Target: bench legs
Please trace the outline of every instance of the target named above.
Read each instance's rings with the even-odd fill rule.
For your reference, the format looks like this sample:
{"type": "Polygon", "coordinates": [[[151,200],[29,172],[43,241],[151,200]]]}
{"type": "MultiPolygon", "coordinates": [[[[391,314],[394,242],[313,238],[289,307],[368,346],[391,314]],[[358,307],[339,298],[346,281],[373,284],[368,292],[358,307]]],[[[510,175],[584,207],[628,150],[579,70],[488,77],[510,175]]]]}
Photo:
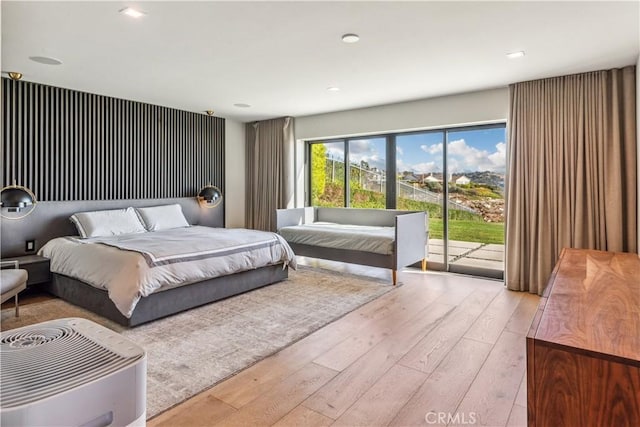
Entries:
{"type": "MultiPolygon", "coordinates": [[[[397,270],[393,269],[392,272],[392,277],[393,285],[396,286],[397,284],[397,270]]],[[[425,257],[421,262],[421,267],[422,271],[426,271],[427,269],[427,260],[425,257]]]]}

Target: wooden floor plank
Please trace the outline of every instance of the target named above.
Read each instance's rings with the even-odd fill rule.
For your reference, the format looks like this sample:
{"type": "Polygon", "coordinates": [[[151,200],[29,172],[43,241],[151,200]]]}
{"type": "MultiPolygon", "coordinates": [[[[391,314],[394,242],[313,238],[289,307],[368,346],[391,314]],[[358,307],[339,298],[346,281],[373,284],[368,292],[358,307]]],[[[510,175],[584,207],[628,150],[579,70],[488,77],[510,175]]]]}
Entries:
{"type": "Polygon", "coordinates": [[[514,403],[518,405],[526,407],[527,405],[527,377],[526,372],[525,372],[521,381],[519,389],[514,403]]]}
{"type": "Polygon", "coordinates": [[[433,287],[428,289],[416,289],[408,301],[402,301],[388,307],[391,312],[386,316],[370,320],[363,327],[356,330],[352,335],[313,361],[314,362],[338,371],[342,371],[385,338],[390,335],[398,328],[442,295],[444,291],[441,287],[433,287]]]}
{"type": "Polygon", "coordinates": [[[527,334],[533,318],[537,310],[540,300],[539,296],[525,292],[522,292],[522,298],[519,304],[506,326],[505,329],[512,332],[523,335],[527,334]]]}
{"type": "Polygon", "coordinates": [[[312,335],[263,360],[212,388],[211,394],[222,401],[236,408],[240,408],[265,393],[309,363],[325,350],[327,346],[331,347],[339,342],[341,338],[350,332],[351,327],[347,322],[335,327],[312,335]]]}
{"type": "Polygon", "coordinates": [[[388,310],[388,306],[395,307],[396,303],[401,305],[405,300],[410,300],[414,288],[410,285],[405,285],[402,292],[393,291],[386,294],[359,309],[328,325],[266,359],[254,365],[216,386],[212,390],[212,394],[222,401],[236,408],[240,408],[263,393],[268,391],[281,381],[335,346],[348,337],[367,320],[383,317],[392,314],[394,310],[388,310]],[[251,388],[245,385],[251,383],[251,388]]]}
{"type": "Polygon", "coordinates": [[[228,416],[214,421],[208,425],[218,425],[228,427],[236,426],[240,427],[273,425],[284,417],[310,395],[336,375],[337,372],[322,366],[310,363],[277,385],[272,389],[228,416]]]}
{"type": "Polygon", "coordinates": [[[147,422],[147,427],[189,427],[199,425],[207,425],[218,419],[225,418],[237,410],[216,398],[206,392],[204,392],[185,402],[180,406],[179,410],[171,410],[163,412],[158,416],[147,422]]]}
{"type": "Polygon", "coordinates": [[[510,416],[506,425],[506,427],[527,427],[527,410],[526,406],[516,405],[513,406],[510,416]]]}
{"type": "Polygon", "coordinates": [[[406,355],[401,359],[400,364],[427,373],[433,372],[439,364],[467,331],[473,323],[499,293],[508,291],[499,288],[490,290],[478,289],[468,296],[451,314],[448,319],[428,334],[406,355]]]}
{"type": "Polygon", "coordinates": [[[273,426],[275,427],[322,427],[329,426],[334,423],[334,420],[316,412],[303,406],[298,406],[273,426]]]}
{"type": "Polygon", "coordinates": [[[493,344],[496,342],[513,313],[521,301],[523,296],[523,292],[518,292],[506,290],[498,294],[498,295],[474,323],[463,337],[493,344]]]}
{"type": "MultiPolygon", "coordinates": [[[[428,378],[419,390],[394,418],[390,425],[399,426],[419,426],[425,424],[425,417],[428,412],[436,414],[444,413],[453,414],[465,395],[483,363],[493,346],[490,344],[463,338],[456,345],[442,362],[428,378]]],[[[438,415],[431,415],[430,420],[438,420],[438,415]]],[[[432,423],[437,426],[446,424],[432,423]]]]}
{"type": "Polygon", "coordinates": [[[507,422],[526,368],[525,347],[525,336],[507,331],[504,331],[498,340],[456,411],[463,414],[472,412],[476,414],[477,425],[490,426],[504,426],[507,422]]]}
{"type": "Polygon", "coordinates": [[[395,365],[341,416],[336,421],[333,425],[346,427],[355,426],[387,426],[398,412],[406,403],[426,379],[426,374],[399,365],[395,365]]]}
{"type": "Polygon", "coordinates": [[[305,406],[332,418],[336,419],[358,399],[429,331],[433,329],[447,318],[453,307],[448,305],[434,303],[410,320],[394,334],[381,342],[342,372],[310,398],[304,402],[305,406]]]}

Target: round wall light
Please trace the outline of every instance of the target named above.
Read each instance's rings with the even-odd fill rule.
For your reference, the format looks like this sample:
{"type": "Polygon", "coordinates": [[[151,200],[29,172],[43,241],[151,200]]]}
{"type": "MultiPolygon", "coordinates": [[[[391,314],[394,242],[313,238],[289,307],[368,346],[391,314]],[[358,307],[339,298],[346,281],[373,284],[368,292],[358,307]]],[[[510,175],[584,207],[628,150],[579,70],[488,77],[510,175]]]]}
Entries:
{"type": "Polygon", "coordinates": [[[15,184],[0,189],[0,216],[6,219],[22,219],[31,213],[35,208],[37,202],[34,193],[26,187],[20,186],[15,184]]]}
{"type": "Polygon", "coordinates": [[[199,191],[197,198],[202,206],[209,208],[213,208],[217,206],[221,203],[222,199],[222,195],[221,191],[218,187],[208,184],[199,191]]]}

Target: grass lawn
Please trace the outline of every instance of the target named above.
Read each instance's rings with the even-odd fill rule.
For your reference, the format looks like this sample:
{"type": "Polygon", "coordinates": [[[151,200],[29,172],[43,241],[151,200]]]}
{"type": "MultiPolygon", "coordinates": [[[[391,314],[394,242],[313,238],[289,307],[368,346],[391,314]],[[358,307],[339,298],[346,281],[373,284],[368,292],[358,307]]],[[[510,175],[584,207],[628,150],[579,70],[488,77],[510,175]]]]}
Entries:
{"type": "MultiPolygon", "coordinates": [[[[504,223],[489,223],[477,221],[457,220],[449,220],[449,239],[472,242],[499,244],[504,244],[504,223]]],[[[442,219],[436,218],[429,218],[429,238],[443,239],[443,224],[442,219]]]]}

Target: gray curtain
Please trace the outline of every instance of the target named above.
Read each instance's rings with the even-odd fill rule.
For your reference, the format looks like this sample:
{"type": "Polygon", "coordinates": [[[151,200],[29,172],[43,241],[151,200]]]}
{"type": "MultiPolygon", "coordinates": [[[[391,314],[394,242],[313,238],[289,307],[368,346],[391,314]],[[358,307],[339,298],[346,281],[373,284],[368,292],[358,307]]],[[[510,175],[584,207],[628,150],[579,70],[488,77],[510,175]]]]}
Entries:
{"type": "Polygon", "coordinates": [[[246,213],[245,218],[247,227],[260,230],[275,231],[276,209],[293,207],[294,183],[293,167],[294,161],[294,119],[290,117],[275,119],[246,124],[246,162],[247,166],[246,193],[246,213]]]}
{"type": "Polygon", "coordinates": [[[506,232],[506,284],[509,289],[542,293],[561,251],[564,247],[633,252],[637,251],[637,193],[635,67],[631,67],[518,83],[510,86],[510,98],[506,232]]]}

